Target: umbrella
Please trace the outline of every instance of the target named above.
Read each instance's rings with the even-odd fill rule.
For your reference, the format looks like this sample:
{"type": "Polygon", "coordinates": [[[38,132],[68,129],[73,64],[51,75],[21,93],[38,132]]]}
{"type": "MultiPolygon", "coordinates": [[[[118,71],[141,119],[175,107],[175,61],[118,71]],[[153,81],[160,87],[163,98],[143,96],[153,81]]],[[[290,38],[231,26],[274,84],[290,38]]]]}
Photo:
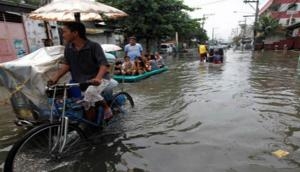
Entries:
{"type": "Polygon", "coordinates": [[[42,7],[41,7],[34,11],[29,14],[29,17],[33,19],[51,21],[80,21],[80,20],[84,21],[103,20],[102,16],[107,16],[105,17],[115,19],[117,18],[126,16],[128,15],[124,12],[116,8],[106,5],[102,3],[96,2],[93,0],[52,0],[54,1],[49,4],[42,7]]]}
{"type": "Polygon", "coordinates": [[[122,48],[114,44],[101,44],[101,46],[105,52],[117,51],[122,50],[122,48]]]}

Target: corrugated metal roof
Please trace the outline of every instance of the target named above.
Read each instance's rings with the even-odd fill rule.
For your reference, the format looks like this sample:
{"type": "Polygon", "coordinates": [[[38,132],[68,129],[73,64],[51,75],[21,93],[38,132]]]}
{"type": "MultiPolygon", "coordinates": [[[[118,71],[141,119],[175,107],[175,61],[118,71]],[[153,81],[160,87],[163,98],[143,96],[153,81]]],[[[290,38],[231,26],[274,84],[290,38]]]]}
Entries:
{"type": "Polygon", "coordinates": [[[32,5],[24,4],[19,4],[11,2],[0,0],[0,11],[4,12],[8,11],[15,12],[23,12],[28,13],[36,9],[37,9],[37,7],[32,5]]]}

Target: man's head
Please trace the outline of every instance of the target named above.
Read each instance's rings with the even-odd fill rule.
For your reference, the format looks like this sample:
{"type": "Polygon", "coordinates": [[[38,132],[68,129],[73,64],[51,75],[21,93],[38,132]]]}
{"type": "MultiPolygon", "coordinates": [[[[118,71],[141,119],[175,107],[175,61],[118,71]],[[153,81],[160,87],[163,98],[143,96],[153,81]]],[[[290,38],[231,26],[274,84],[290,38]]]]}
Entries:
{"type": "Polygon", "coordinates": [[[132,36],[130,37],[129,38],[129,42],[131,45],[135,45],[136,43],[136,37],[132,36]]]}
{"type": "Polygon", "coordinates": [[[124,61],[129,61],[130,60],[129,56],[125,56],[124,59],[124,61]]]}
{"type": "Polygon", "coordinates": [[[76,22],[66,22],[68,23],[64,23],[63,32],[63,37],[64,41],[68,43],[72,42],[77,39],[82,39],[86,40],[86,31],[85,27],[82,23],[76,22]]]}

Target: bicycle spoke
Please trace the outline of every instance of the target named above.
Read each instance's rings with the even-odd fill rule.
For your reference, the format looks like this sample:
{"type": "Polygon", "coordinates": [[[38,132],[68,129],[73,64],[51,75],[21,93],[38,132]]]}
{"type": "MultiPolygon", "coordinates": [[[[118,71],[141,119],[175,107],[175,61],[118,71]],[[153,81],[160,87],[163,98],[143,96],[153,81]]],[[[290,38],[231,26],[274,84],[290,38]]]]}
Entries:
{"type": "Polygon", "coordinates": [[[67,161],[68,160],[76,159],[77,155],[81,152],[87,150],[86,142],[83,142],[83,136],[75,128],[71,126],[67,134],[66,146],[62,153],[59,153],[59,147],[56,143],[60,142],[63,137],[58,136],[58,131],[60,127],[60,124],[50,124],[49,126],[41,127],[41,129],[33,132],[26,137],[25,137],[23,142],[19,146],[10,162],[12,170],[10,171],[32,171],[33,169],[23,170],[34,166],[34,170],[41,171],[45,171],[50,162],[57,165],[62,162],[61,159],[65,157],[67,161]]]}

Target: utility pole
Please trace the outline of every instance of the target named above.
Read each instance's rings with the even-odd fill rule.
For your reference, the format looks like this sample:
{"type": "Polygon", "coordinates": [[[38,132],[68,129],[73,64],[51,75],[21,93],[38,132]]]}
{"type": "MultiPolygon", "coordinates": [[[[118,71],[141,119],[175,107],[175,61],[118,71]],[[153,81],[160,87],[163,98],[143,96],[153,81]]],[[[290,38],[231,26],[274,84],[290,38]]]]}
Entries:
{"type": "Polygon", "coordinates": [[[244,31],[243,29],[242,43],[242,51],[244,51],[245,47],[246,36],[247,26],[247,19],[248,18],[244,17],[244,29],[243,27],[244,31]]]}
{"type": "Polygon", "coordinates": [[[256,3],[255,14],[255,18],[253,28],[253,47],[255,51],[256,38],[256,35],[257,31],[256,30],[258,17],[259,9],[259,0],[244,0],[244,3],[256,3]]]}
{"type": "MultiPolygon", "coordinates": [[[[52,46],[54,45],[53,40],[52,41],[53,37],[51,27],[48,21],[43,21],[44,23],[45,31],[46,35],[46,39],[43,39],[44,45],[45,47],[52,46]]],[[[43,6],[48,4],[52,2],[52,0],[41,0],[40,2],[40,6],[43,6]]]]}
{"type": "Polygon", "coordinates": [[[247,24],[247,19],[245,16],[244,21],[240,21],[238,22],[243,24],[240,24],[241,30],[241,36],[242,36],[241,40],[242,48],[241,46],[243,52],[244,50],[244,45],[246,38],[245,40],[246,36],[247,24]]]}
{"type": "Polygon", "coordinates": [[[210,16],[216,15],[214,13],[210,13],[208,14],[203,14],[202,21],[201,26],[202,24],[202,28],[204,28],[205,20],[210,16]]]}

